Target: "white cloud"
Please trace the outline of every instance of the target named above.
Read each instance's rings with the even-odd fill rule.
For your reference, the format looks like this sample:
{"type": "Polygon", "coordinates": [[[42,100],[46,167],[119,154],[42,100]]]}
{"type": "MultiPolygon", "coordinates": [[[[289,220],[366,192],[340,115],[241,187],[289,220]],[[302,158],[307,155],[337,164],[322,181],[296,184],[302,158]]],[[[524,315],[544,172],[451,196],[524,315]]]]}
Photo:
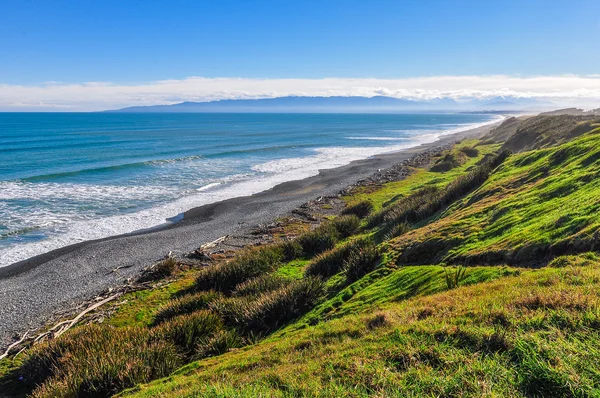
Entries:
{"type": "Polygon", "coordinates": [[[424,99],[447,97],[459,100],[465,98],[487,98],[499,95],[532,98],[546,98],[567,104],[593,104],[600,99],[600,75],[580,76],[576,75],[520,77],[516,76],[495,75],[491,76],[436,76],[398,79],[356,78],[289,79],[212,78],[194,77],[178,80],[164,80],[134,85],[124,85],[105,82],[89,82],[77,84],[64,84],[57,82],[49,82],[37,85],[16,85],[0,84],[0,110],[58,110],[87,111],[111,109],[127,106],[169,104],[185,101],[207,101],[221,99],[250,98],[266,98],[292,95],[303,96],[366,96],[385,95],[399,98],[424,99]]]}

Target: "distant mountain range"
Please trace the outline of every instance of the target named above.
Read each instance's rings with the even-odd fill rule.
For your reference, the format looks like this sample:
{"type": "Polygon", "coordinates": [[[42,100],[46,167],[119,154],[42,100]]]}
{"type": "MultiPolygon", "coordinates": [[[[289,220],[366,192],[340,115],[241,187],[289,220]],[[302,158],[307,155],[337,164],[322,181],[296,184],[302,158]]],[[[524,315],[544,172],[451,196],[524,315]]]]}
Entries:
{"type": "Polygon", "coordinates": [[[448,98],[442,98],[425,101],[416,101],[383,96],[368,97],[352,96],[346,97],[340,96],[324,97],[289,96],[276,98],[256,99],[236,99],[205,102],[184,102],[170,105],[138,106],[124,108],[106,112],[149,113],[191,113],[214,112],[276,112],[285,113],[320,112],[398,112],[419,111],[423,112],[442,111],[541,111],[557,108],[554,104],[548,101],[527,98],[505,97],[497,97],[485,100],[473,99],[465,101],[458,101],[448,98]]]}

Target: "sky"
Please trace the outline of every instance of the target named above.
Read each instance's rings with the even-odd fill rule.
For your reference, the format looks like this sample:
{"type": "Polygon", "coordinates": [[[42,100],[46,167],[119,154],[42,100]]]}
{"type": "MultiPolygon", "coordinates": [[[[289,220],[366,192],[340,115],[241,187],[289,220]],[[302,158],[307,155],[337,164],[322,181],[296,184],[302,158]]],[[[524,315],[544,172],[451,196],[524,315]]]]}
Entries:
{"type": "Polygon", "coordinates": [[[502,92],[525,96],[552,96],[566,98],[600,99],[600,0],[495,0],[481,1],[459,0],[377,0],[179,1],[67,1],[1,0],[0,5],[0,110],[96,110],[124,106],[231,98],[258,98],[288,95],[390,95],[410,98],[469,95],[484,96],[502,92]]]}

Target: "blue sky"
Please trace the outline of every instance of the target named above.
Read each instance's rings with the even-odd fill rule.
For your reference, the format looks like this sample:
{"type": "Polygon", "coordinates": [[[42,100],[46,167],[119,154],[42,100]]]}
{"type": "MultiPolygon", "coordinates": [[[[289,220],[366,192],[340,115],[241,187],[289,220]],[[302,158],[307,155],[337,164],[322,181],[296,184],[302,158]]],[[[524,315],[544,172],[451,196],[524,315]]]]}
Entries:
{"type": "Polygon", "coordinates": [[[508,96],[541,97],[595,104],[600,101],[600,0],[436,0],[356,1],[352,0],[206,1],[135,1],[89,0],[69,1],[1,0],[0,5],[0,110],[95,110],[134,105],[146,105],[231,98],[259,98],[290,95],[386,95],[412,99],[508,96]]]}
{"type": "Polygon", "coordinates": [[[179,79],[191,76],[283,78],[354,77],[394,78],[439,75],[469,75],[494,74],[527,75],[586,74],[600,73],[600,0],[444,1],[284,1],[59,1],[3,0],[0,6],[0,84],[33,84],[49,81],[70,82],[103,81],[130,83],[167,79],[179,79]]]}

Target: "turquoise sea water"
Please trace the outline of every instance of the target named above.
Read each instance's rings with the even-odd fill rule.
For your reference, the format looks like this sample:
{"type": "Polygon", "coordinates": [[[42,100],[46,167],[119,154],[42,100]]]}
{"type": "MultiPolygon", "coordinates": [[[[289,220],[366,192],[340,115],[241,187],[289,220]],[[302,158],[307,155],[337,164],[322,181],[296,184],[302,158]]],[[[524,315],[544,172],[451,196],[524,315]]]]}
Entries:
{"type": "Polygon", "coordinates": [[[178,214],[193,207],[231,197],[250,194],[267,189],[281,182],[315,175],[319,169],[340,166],[354,160],[435,140],[441,135],[496,120],[495,116],[475,114],[167,114],[69,113],[0,113],[0,267],[65,245],[155,226],[177,218],[178,214]]]}

